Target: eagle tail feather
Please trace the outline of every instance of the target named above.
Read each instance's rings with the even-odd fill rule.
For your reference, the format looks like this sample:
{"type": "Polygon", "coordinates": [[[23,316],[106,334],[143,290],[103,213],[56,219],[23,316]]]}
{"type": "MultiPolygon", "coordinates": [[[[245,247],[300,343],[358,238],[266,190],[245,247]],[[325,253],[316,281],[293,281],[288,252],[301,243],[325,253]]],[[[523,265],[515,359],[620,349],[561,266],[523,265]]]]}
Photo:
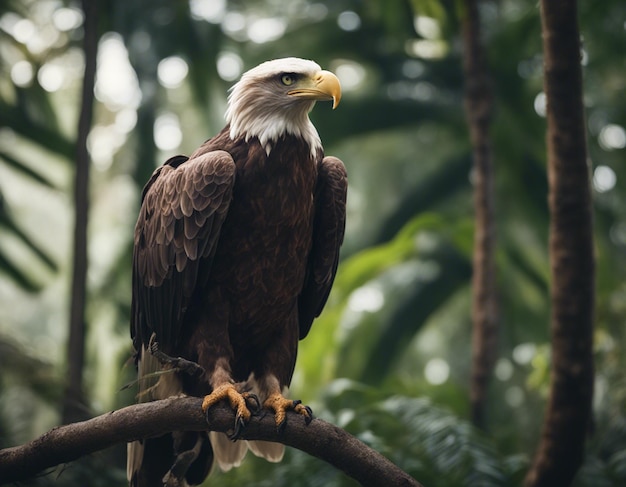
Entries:
{"type": "Polygon", "coordinates": [[[263,458],[270,462],[277,463],[281,461],[284,455],[285,450],[285,446],[280,443],[257,440],[258,441],[247,441],[248,447],[255,456],[263,458]]]}
{"type": "Polygon", "coordinates": [[[132,486],[134,481],[136,474],[140,468],[143,460],[144,452],[144,447],[143,442],[137,441],[127,443],[127,478],[132,486]]]}
{"type": "MultiPolygon", "coordinates": [[[[162,375],[154,375],[162,369],[162,364],[149,352],[146,347],[142,347],[139,353],[138,362],[138,378],[139,390],[137,396],[140,403],[161,399],[182,394],[182,384],[173,372],[162,375]]],[[[150,450],[148,456],[154,456],[153,450],[158,451],[159,449],[152,448],[153,444],[159,444],[161,450],[164,445],[171,444],[171,435],[166,435],[169,439],[165,441],[161,437],[156,439],[131,442],[127,444],[127,478],[133,487],[142,483],[138,478],[144,476],[139,474],[146,455],[146,449],[150,450]]],[[[156,461],[146,460],[146,464],[163,464],[162,459],[156,461]]],[[[170,447],[168,453],[163,452],[164,458],[170,458],[172,448],[170,447]]]]}
{"type": "Polygon", "coordinates": [[[214,459],[221,470],[225,472],[229,471],[231,468],[240,466],[247,452],[247,446],[245,441],[231,441],[226,434],[211,431],[209,435],[214,455],[214,459]]]}

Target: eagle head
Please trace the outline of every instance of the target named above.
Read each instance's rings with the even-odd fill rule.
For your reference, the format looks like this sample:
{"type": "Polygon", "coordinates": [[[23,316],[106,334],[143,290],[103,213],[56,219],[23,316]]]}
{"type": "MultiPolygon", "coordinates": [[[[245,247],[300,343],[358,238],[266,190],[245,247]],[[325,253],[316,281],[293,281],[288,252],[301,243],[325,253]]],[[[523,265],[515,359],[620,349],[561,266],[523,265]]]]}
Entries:
{"type": "Polygon", "coordinates": [[[234,140],[242,136],[246,141],[256,137],[269,155],[273,145],[280,137],[289,134],[302,138],[310,146],[313,156],[321,146],[320,138],[308,115],[316,101],[333,101],[333,109],[338,105],[341,97],[341,87],[338,79],[333,73],[323,70],[316,62],[292,57],[267,61],[244,73],[241,78],[230,90],[225,120],[230,124],[230,137],[234,140]]]}

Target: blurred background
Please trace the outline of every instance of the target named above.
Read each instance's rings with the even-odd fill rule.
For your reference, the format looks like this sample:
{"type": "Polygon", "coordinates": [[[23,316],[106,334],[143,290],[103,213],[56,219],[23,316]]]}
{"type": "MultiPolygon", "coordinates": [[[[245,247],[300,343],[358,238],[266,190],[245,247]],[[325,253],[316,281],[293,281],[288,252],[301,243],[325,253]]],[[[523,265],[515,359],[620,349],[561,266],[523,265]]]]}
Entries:
{"type": "MultiPolygon", "coordinates": [[[[482,37],[494,86],[495,110],[492,128],[497,236],[497,286],[500,303],[500,335],[483,432],[469,423],[469,375],[471,360],[471,257],[474,234],[471,149],[463,108],[461,7],[451,0],[149,0],[109,0],[98,4],[98,45],[93,124],[86,143],[92,160],[89,184],[88,259],[85,306],[85,360],[82,369],[85,414],[96,415],[134,402],[134,388],[121,389],[135,377],[129,333],[132,235],[143,185],[154,169],[172,155],[190,152],[223,127],[227,91],[244,71],[265,60],[285,56],[309,57],[339,76],[345,94],[337,111],[318,103],[311,115],[328,153],[343,159],[349,174],[348,225],[338,276],[327,307],[300,348],[291,394],[311,405],[317,416],[347,429],[428,486],[519,486],[537,445],[549,386],[549,289],[547,187],[545,164],[545,97],[542,91],[541,29],[537,2],[525,0],[481,1],[482,37]]],[[[80,3],[57,0],[2,0],[0,12],[0,448],[26,442],[61,422],[66,385],[75,210],[74,192],[75,150],[85,60],[82,45],[84,15],[80,3]]],[[[626,56],[626,3],[620,0],[595,1],[579,1],[589,152],[592,167],[597,267],[594,430],[576,486],[626,486],[626,272],[626,56]]],[[[241,468],[211,477],[206,485],[305,486],[347,486],[355,483],[322,462],[291,449],[278,466],[249,456],[241,468]]],[[[125,486],[125,445],[68,465],[27,485],[125,486]]]]}

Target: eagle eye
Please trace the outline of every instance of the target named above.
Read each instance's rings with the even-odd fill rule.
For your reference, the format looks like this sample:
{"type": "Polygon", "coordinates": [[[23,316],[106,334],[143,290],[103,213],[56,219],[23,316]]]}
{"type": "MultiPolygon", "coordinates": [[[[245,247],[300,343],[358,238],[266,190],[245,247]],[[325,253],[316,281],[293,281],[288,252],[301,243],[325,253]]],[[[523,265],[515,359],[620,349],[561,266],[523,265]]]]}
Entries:
{"type": "Polygon", "coordinates": [[[295,74],[285,73],[286,74],[282,74],[280,79],[283,85],[288,86],[290,86],[295,83],[297,78],[295,74]]]}

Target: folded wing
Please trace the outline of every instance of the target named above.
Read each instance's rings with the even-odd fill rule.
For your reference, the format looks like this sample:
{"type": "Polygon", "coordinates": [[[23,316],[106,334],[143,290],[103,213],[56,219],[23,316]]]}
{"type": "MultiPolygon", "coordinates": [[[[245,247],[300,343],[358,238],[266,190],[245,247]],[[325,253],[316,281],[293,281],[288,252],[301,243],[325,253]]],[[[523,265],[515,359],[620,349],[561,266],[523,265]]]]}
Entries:
{"type": "Polygon", "coordinates": [[[147,345],[153,331],[162,350],[168,353],[176,347],[185,312],[196,287],[204,282],[208,275],[220,233],[221,227],[226,217],[232,196],[236,169],[232,157],[226,151],[213,151],[191,159],[181,156],[170,159],[156,171],[144,189],[141,208],[135,230],[133,262],[133,297],[131,313],[131,333],[136,351],[147,345]]]}
{"type": "Polygon", "coordinates": [[[347,176],[344,164],[336,157],[325,157],[319,167],[318,178],[315,196],[315,214],[312,247],[308,262],[307,275],[298,303],[299,311],[299,331],[300,339],[304,338],[308,333],[315,317],[319,316],[326,302],[336,274],[339,257],[339,250],[343,240],[345,228],[347,187],[347,176]]]}

